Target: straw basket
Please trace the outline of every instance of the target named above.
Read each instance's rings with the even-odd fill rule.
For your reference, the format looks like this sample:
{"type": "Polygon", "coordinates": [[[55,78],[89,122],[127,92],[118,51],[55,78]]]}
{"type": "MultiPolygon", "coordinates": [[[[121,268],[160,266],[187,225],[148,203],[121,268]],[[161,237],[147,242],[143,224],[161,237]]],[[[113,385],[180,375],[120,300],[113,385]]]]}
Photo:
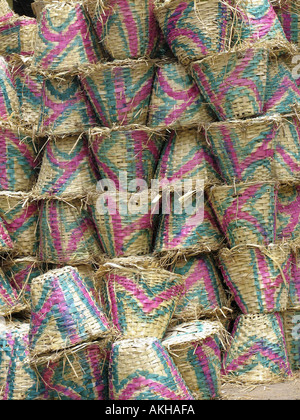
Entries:
{"type": "Polygon", "coordinates": [[[153,233],[150,196],[147,190],[134,194],[120,193],[105,193],[94,195],[91,199],[89,209],[96,227],[99,239],[104,250],[111,258],[123,256],[131,256],[146,255],[150,253],[152,248],[152,241],[153,233]]]}
{"type": "Polygon", "coordinates": [[[148,126],[158,128],[164,128],[168,127],[173,129],[186,128],[190,126],[209,123],[215,120],[213,116],[205,102],[194,80],[182,65],[174,62],[162,64],[157,70],[153,87],[149,112],[148,126]]]}
{"type": "Polygon", "coordinates": [[[230,250],[226,249],[222,250],[219,255],[220,266],[224,279],[241,311],[245,314],[280,312],[286,310],[288,305],[289,291],[289,285],[291,273],[291,268],[289,263],[290,251],[288,245],[274,245],[267,248],[248,245],[234,248],[230,250]]]}
{"type": "Polygon", "coordinates": [[[14,17],[16,17],[16,15],[9,6],[7,0],[1,0],[0,3],[0,21],[1,25],[5,22],[12,19],[14,17]]]}
{"type": "Polygon", "coordinates": [[[300,369],[300,310],[299,308],[296,310],[289,310],[284,312],[283,315],[284,331],[287,350],[288,357],[290,364],[292,370],[295,371],[300,369]]]}
{"type": "Polygon", "coordinates": [[[98,118],[103,126],[110,127],[115,124],[120,125],[124,125],[137,124],[146,125],[151,95],[155,72],[155,66],[151,61],[143,60],[139,61],[129,60],[116,62],[97,65],[88,69],[87,73],[82,73],[80,77],[81,83],[91,102],[98,118]]]}
{"type": "Polygon", "coordinates": [[[196,0],[157,0],[155,9],[156,17],[162,30],[164,36],[170,46],[173,53],[182,64],[187,64],[191,61],[198,60],[206,56],[222,52],[228,49],[230,45],[230,34],[232,22],[230,9],[225,2],[217,0],[204,1],[196,0]]]}
{"type": "Polygon", "coordinates": [[[29,352],[28,345],[28,340],[29,324],[16,321],[6,323],[0,330],[0,345],[1,349],[0,360],[0,400],[33,400],[38,397],[43,393],[44,389],[43,385],[30,365],[28,361],[29,352]]]}
{"type": "Polygon", "coordinates": [[[96,189],[97,179],[97,173],[88,145],[87,139],[75,136],[65,138],[49,139],[44,152],[41,168],[37,182],[32,191],[35,196],[41,196],[44,198],[56,196],[62,198],[80,198],[86,195],[89,190],[96,189]]]}
{"type": "Polygon", "coordinates": [[[117,341],[113,345],[110,359],[109,374],[109,388],[111,400],[194,400],[192,396],[170,356],[159,340],[152,338],[147,339],[117,341]]]}
{"type": "Polygon", "coordinates": [[[220,226],[228,241],[230,247],[243,244],[268,245],[275,242],[276,236],[277,193],[278,193],[277,187],[272,183],[249,183],[230,186],[213,187],[210,192],[210,202],[215,213],[220,226]]]}
{"type": "Polygon", "coordinates": [[[168,330],[162,342],[163,346],[167,348],[170,355],[188,387],[196,400],[208,400],[220,397],[221,381],[221,355],[219,338],[224,334],[222,325],[218,322],[202,321],[194,321],[196,322],[184,323],[177,327],[168,330]]]}
{"type": "Polygon", "coordinates": [[[28,307],[30,307],[31,301],[31,284],[33,279],[43,274],[44,272],[44,268],[42,264],[38,262],[36,258],[30,257],[25,257],[21,258],[18,258],[5,261],[2,269],[6,277],[9,281],[12,287],[17,290],[18,294],[24,299],[28,307]]]}
{"type": "Polygon", "coordinates": [[[19,103],[17,94],[15,86],[13,82],[12,76],[10,72],[8,64],[4,58],[0,56],[0,84],[1,82],[0,89],[0,119],[7,120],[14,116],[16,116],[19,110],[19,103]]]}
{"type": "Polygon", "coordinates": [[[290,365],[289,365],[284,334],[282,318],[278,313],[264,315],[258,314],[241,315],[236,319],[232,335],[231,345],[224,359],[224,373],[231,379],[235,379],[240,383],[253,384],[262,384],[273,383],[282,381],[291,375],[290,365]]]}
{"type": "Polygon", "coordinates": [[[95,129],[90,131],[89,141],[100,175],[101,179],[108,179],[114,183],[114,187],[120,191],[125,191],[129,188],[130,191],[134,191],[138,187],[150,187],[163,146],[163,137],[152,133],[146,127],[138,129],[131,130],[125,127],[123,128],[119,127],[113,130],[101,129],[95,129]],[[121,181],[125,179],[126,174],[126,185],[121,181]]]}
{"type": "Polygon", "coordinates": [[[42,105],[38,129],[39,135],[49,135],[60,136],[76,134],[80,134],[97,124],[97,121],[91,105],[83,91],[77,78],[72,78],[48,79],[44,80],[42,91],[42,105]]]}
{"type": "Polygon", "coordinates": [[[154,55],[156,51],[159,38],[159,29],[154,14],[154,0],[140,0],[128,1],[117,0],[111,1],[105,0],[101,2],[88,1],[88,11],[91,16],[98,37],[101,41],[106,52],[108,52],[113,59],[124,59],[128,58],[137,59],[145,56],[150,57],[154,55]]]}
{"type": "Polygon", "coordinates": [[[0,217],[0,253],[4,253],[8,252],[12,250],[14,246],[13,242],[5,226],[4,222],[0,217]]]}
{"type": "Polygon", "coordinates": [[[40,239],[39,248],[39,257],[41,261],[56,264],[76,264],[87,263],[99,258],[102,252],[97,236],[94,225],[87,211],[82,206],[80,200],[75,200],[69,203],[61,200],[44,200],[39,203],[40,210],[39,217],[39,235],[40,239]]]}
{"type": "Polygon", "coordinates": [[[269,60],[265,100],[264,109],[264,113],[272,115],[276,113],[285,114],[293,112],[295,108],[299,108],[300,104],[300,90],[297,86],[292,74],[288,66],[285,62],[285,58],[277,57],[269,60]]]}
{"type": "Polygon", "coordinates": [[[220,232],[216,221],[209,204],[202,195],[194,194],[181,201],[181,196],[176,192],[169,194],[163,194],[162,203],[162,213],[158,216],[159,222],[156,234],[154,249],[154,253],[163,255],[171,260],[175,257],[196,255],[202,252],[216,251],[221,247],[224,237],[220,232]]]}
{"type": "Polygon", "coordinates": [[[220,177],[218,168],[214,159],[208,147],[204,132],[196,129],[185,129],[171,132],[168,140],[165,145],[157,168],[156,177],[159,181],[161,185],[175,188],[177,184],[188,180],[194,184],[201,180],[204,181],[204,187],[220,183],[220,177]]]}
{"type": "Polygon", "coordinates": [[[232,4],[234,17],[234,40],[237,45],[246,44],[248,45],[259,42],[272,42],[273,45],[287,44],[287,40],[280,22],[270,0],[233,0],[232,4]]]}
{"type": "Polygon", "coordinates": [[[34,57],[34,65],[42,70],[59,73],[76,71],[79,65],[89,65],[97,62],[102,59],[102,55],[99,42],[93,28],[90,20],[81,2],[55,2],[44,7],[41,18],[39,22],[34,57]]]}
{"type": "Polygon", "coordinates": [[[111,316],[114,324],[122,334],[123,338],[138,338],[155,337],[162,340],[183,290],[183,281],[180,275],[171,273],[158,267],[148,267],[145,269],[139,265],[139,258],[135,261],[132,257],[132,264],[122,265],[122,261],[115,260],[111,263],[106,263],[99,271],[97,277],[99,281],[100,294],[107,314],[111,316]]]}
{"type": "Polygon", "coordinates": [[[228,304],[224,289],[221,281],[221,277],[213,258],[210,254],[204,254],[196,257],[192,257],[186,260],[184,259],[179,260],[172,266],[171,271],[182,276],[184,280],[184,289],[172,319],[172,322],[186,321],[198,319],[202,317],[209,318],[222,317],[222,315],[228,311],[225,308],[228,304]]]}
{"type": "Polygon", "coordinates": [[[31,289],[32,302],[29,341],[30,355],[33,360],[40,356],[66,349],[73,347],[82,343],[106,337],[110,334],[110,329],[109,324],[103,312],[93,298],[89,293],[85,284],[82,280],[77,269],[66,265],[64,268],[50,271],[43,275],[35,278],[32,282],[31,289]]]}
{"type": "Polygon", "coordinates": [[[30,136],[32,134],[24,130],[16,127],[12,124],[0,123],[0,187],[2,191],[21,192],[29,192],[32,188],[36,180],[37,174],[36,168],[38,165],[37,151],[35,143],[30,136]]]}
{"type": "Polygon", "coordinates": [[[299,48],[300,44],[300,5],[296,2],[292,0],[285,0],[283,1],[276,1],[274,8],[280,21],[284,31],[285,35],[289,42],[296,44],[299,48]]]}
{"type": "Polygon", "coordinates": [[[289,299],[290,297],[288,309],[289,308],[300,308],[300,250],[298,249],[297,249],[292,252],[290,256],[291,268],[290,288],[290,292],[289,299]]]}
{"type": "Polygon", "coordinates": [[[214,123],[210,125],[206,131],[206,135],[207,139],[210,144],[213,155],[219,167],[223,178],[226,183],[231,184],[235,182],[255,182],[266,181],[276,179],[281,182],[293,182],[298,181],[300,174],[300,166],[297,164],[300,157],[300,134],[298,117],[294,116],[287,117],[276,115],[260,118],[214,123]]]}
{"type": "Polygon", "coordinates": [[[192,64],[191,69],[196,82],[204,98],[216,114],[220,120],[247,118],[261,115],[263,111],[264,102],[267,77],[268,51],[264,49],[248,49],[244,51],[237,51],[225,53],[203,59],[192,64]]]}
{"type": "Polygon", "coordinates": [[[37,29],[37,24],[36,19],[31,18],[24,16],[16,17],[10,20],[3,22],[0,26],[0,53],[5,56],[9,56],[11,54],[16,54],[24,56],[29,56],[33,54],[37,29]]]}
{"type": "Polygon", "coordinates": [[[17,291],[12,287],[1,268],[0,271],[0,317],[6,316],[23,311],[27,307],[22,299],[22,296],[18,295],[17,291]]]}
{"type": "Polygon", "coordinates": [[[277,236],[277,240],[291,241],[297,244],[300,240],[300,185],[283,185],[279,187],[278,194],[278,207],[276,224],[277,236]]]}
{"type": "Polygon", "coordinates": [[[29,202],[29,198],[28,194],[7,192],[7,193],[0,193],[0,216],[3,220],[5,226],[14,244],[13,252],[22,256],[28,255],[32,256],[36,255],[38,246],[37,228],[38,218],[38,208],[37,204],[33,202],[29,202]]]}
{"type": "Polygon", "coordinates": [[[42,362],[38,361],[35,367],[38,373],[40,380],[45,386],[45,395],[48,400],[108,400],[108,367],[109,353],[108,346],[109,344],[107,340],[101,340],[97,342],[80,345],[68,351],[66,351],[50,356],[42,362]]]}

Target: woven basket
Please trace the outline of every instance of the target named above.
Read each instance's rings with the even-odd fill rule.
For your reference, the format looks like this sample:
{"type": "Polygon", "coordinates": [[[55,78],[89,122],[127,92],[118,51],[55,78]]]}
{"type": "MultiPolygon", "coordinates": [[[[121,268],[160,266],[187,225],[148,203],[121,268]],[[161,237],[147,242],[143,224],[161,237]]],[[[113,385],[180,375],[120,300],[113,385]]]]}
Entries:
{"type": "Polygon", "coordinates": [[[232,2],[234,18],[234,41],[239,46],[243,44],[254,44],[258,42],[272,42],[273,45],[287,44],[287,40],[280,22],[272,5],[272,0],[233,0],[232,2]]]}
{"type": "Polygon", "coordinates": [[[300,317],[300,310],[299,308],[296,310],[289,310],[284,312],[282,316],[283,316],[284,330],[287,352],[289,361],[292,371],[298,371],[300,368],[300,333],[299,329],[300,317]]]}
{"type": "Polygon", "coordinates": [[[228,241],[230,247],[243,244],[268,245],[275,242],[276,238],[276,230],[277,198],[278,190],[274,183],[249,183],[247,184],[240,184],[232,186],[227,186],[213,187],[210,192],[210,202],[215,213],[221,228],[228,241]]]}
{"type": "Polygon", "coordinates": [[[94,224],[86,210],[82,206],[80,200],[75,200],[69,203],[61,200],[44,200],[39,203],[40,210],[39,217],[39,235],[40,239],[39,248],[39,257],[41,261],[56,264],[74,264],[89,263],[100,257],[103,252],[99,244],[94,224]]]}
{"type": "Polygon", "coordinates": [[[97,62],[102,59],[102,55],[99,42],[93,29],[92,24],[81,2],[55,2],[44,7],[41,18],[39,22],[34,57],[34,66],[42,70],[59,73],[76,71],[79,65],[89,65],[97,62]]]}
{"type": "Polygon", "coordinates": [[[294,111],[295,108],[299,108],[300,102],[300,90],[296,83],[288,66],[285,62],[285,57],[277,57],[269,60],[268,69],[266,89],[265,102],[263,110],[265,114],[269,114],[271,115],[277,113],[284,114],[288,114],[294,111]]]}
{"type": "Polygon", "coordinates": [[[88,69],[87,73],[82,73],[80,77],[81,83],[91,102],[98,118],[102,125],[106,127],[110,127],[115,124],[120,125],[124,125],[137,124],[146,125],[152,89],[155,73],[155,66],[151,61],[143,60],[139,61],[129,60],[115,62],[97,65],[88,69]]]}
{"type": "Polygon", "coordinates": [[[159,340],[152,338],[135,340],[131,339],[118,341],[113,344],[110,360],[109,373],[109,382],[110,400],[194,400],[192,396],[170,356],[159,340]]]}
{"type": "Polygon", "coordinates": [[[247,118],[261,115],[263,111],[264,102],[267,77],[268,51],[264,49],[248,49],[244,51],[224,53],[195,62],[191,65],[191,69],[196,82],[204,98],[211,107],[220,120],[247,118]]]}
{"type": "Polygon", "coordinates": [[[80,344],[105,337],[110,334],[110,329],[109,324],[103,312],[93,298],[89,293],[85,284],[82,280],[77,269],[69,266],[63,267],[65,268],[50,271],[43,275],[35,278],[32,282],[31,289],[32,301],[29,340],[30,355],[33,361],[40,356],[46,355],[53,352],[70,348],[80,344]]]}
{"type": "Polygon", "coordinates": [[[114,59],[137,59],[145,56],[150,57],[154,55],[156,51],[159,38],[159,28],[154,15],[154,0],[140,0],[128,1],[116,0],[112,1],[106,0],[97,3],[92,0],[88,2],[88,11],[91,16],[97,34],[103,45],[103,47],[110,55],[114,59]]]}
{"type": "Polygon", "coordinates": [[[0,400],[33,400],[38,397],[44,392],[44,387],[31,366],[28,361],[29,352],[28,345],[28,340],[29,324],[22,322],[16,321],[6,323],[0,330],[0,345],[1,349],[0,360],[0,400]]]}
{"type": "Polygon", "coordinates": [[[289,262],[290,255],[288,246],[284,245],[270,246],[267,248],[248,245],[250,246],[243,246],[232,249],[225,249],[220,252],[219,257],[220,266],[224,279],[241,311],[245,314],[280,312],[286,310],[288,306],[289,290],[289,285],[291,274],[291,268],[289,262]]]}
{"type": "Polygon", "coordinates": [[[1,25],[5,22],[12,19],[12,18],[16,16],[15,14],[9,6],[7,0],[1,0],[0,3],[0,21],[1,25]]]}
{"type": "Polygon", "coordinates": [[[180,63],[165,63],[158,68],[156,74],[153,87],[149,112],[148,126],[158,128],[171,128],[173,129],[186,128],[193,125],[206,124],[212,122],[214,118],[209,108],[206,104],[194,80],[186,70],[180,63]]]}
{"type": "Polygon", "coordinates": [[[38,127],[39,135],[49,135],[58,136],[80,134],[98,123],[91,105],[81,87],[77,78],[71,78],[49,79],[45,79],[42,90],[42,102],[41,115],[38,127]]]}
{"type": "Polygon", "coordinates": [[[182,64],[187,64],[191,61],[198,60],[206,56],[222,52],[228,49],[230,45],[230,34],[232,22],[230,9],[226,3],[218,0],[203,1],[199,0],[167,0],[157,0],[155,12],[156,16],[165,38],[170,46],[173,53],[182,64]]]}
{"type": "Polygon", "coordinates": [[[170,201],[167,195],[163,197],[163,204],[166,198],[170,202],[166,204],[166,208],[159,216],[159,223],[157,228],[154,248],[154,252],[171,260],[181,256],[189,257],[204,252],[217,251],[221,246],[224,238],[220,231],[209,204],[205,198],[203,208],[201,202],[197,207],[197,199],[195,195],[180,202],[180,196],[176,192],[170,194],[170,201]],[[193,215],[183,207],[192,205],[194,210],[193,215]],[[181,215],[178,207],[182,208],[181,215]]]}
{"type": "Polygon", "coordinates": [[[107,130],[95,129],[90,131],[89,141],[100,175],[101,179],[108,179],[114,183],[115,188],[119,191],[128,190],[133,191],[138,187],[150,187],[162,149],[163,143],[163,137],[156,135],[145,128],[131,130],[127,128],[122,129],[119,127],[112,130],[107,130]],[[120,172],[126,172],[126,180],[128,185],[123,185],[120,172]],[[132,182],[133,189],[129,186],[132,182]],[[144,185],[133,185],[139,183],[144,185]]]}
{"type": "Polygon", "coordinates": [[[14,246],[13,242],[5,226],[4,222],[0,217],[0,253],[4,253],[8,252],[12,250],[14,246]]]}
{"type": "Polygon", "coordinates": [[[108,371],[109,349],[107,340],[102,340],[97,342],[80,345],[70,350],[59,353],[42,362],[39,360],[34,368],[38,371],[38,376],[45,387],[45,392],[44,397],[49,400],[108,400],[108,371]]]}
{"type": "Polygon", "coordinates": [[[11,54],[16,54],[24,56],[29,56],[33,55],[37,30],[37,24],[36,19],[31,18],[24,16],[19,17],[15,17],[9,21],[3,22],[0,26],[0,51],[1,55],[5,56],[9,56],[11,54]]]}
{"type": "Polygon", "coordinates": [[[10,70],[8,64],[4,58],[0,56],[0,80],[1,84],[0,89],[0,120],[7,120],[17,115],[20,107],[16,90],[10,70]]]}
{"type": "Polygon", "coordinates": [[[0,174],[0,187],[2,191],[21,192],[29,192],[36,181],[37,175],[37,167],[39,163],[36,146],[33,139],[30,137],[31,133],[16,127],[12,124],[0,123],[0,165],[1,169],[0,174]]]}
{"type": "Polygon", "coordinates": [[[0,317],[7,316],[20,312],[27,308],[27,307],[21,295],[19,295],[17,291],[12,287],[1,268],[0,270],[0,317]]]}
{"type": "Polygon", "coordinates": [[[28,194],[7,192],[7,193],[0,193],[0,216],[3,220],[5,226],[14,244],[13,252],[22,256],[28,255],[33,256],[37,255],[38,243],[37,231],[38,215],[38,208],[37,204],[33,202],[29,202],[29,198],[28,194]]]}
{"type": "Polygon", "coordinates": [[[277,234],[277,241],[281,240],[293,242],[297,244],[300,242],[300,185],[280,185],[278,192],[278,201],[276,226],[277,234]]]}
{"type": "Polygon", "coordinates": [[[285,35],[289,42],[296,44],[299,48],[300,44],[300,8],[299,4],[295,1],[289,0],[282,1],[276,1],[274,8],[280,21],[284,31],[285,35]]]}
{"type": "Polygon", "coordinates": [[[132,257],[132,264],[124,265],[116,259],[111,263],[107,263],[101,267],[97,276],[99,283],[100,293],[104,307],[108,316],[110,315],[114,324],[122,334],[123,338],[140,338],[155,337],[159,339],[163,338],[183,290],[183,281],[180,275],[171,273],[159,267],[148,267],[145,269],[139,265],[139,258],[136,262],[132,257]]]}
{"type": "Polygon", "coordinates": [[[153,232],[150,200],[151,198],[147,190],[140,193],[133,194],[121,193],[106,193],[93,196],[89,207],[90,213],[96,226],[97,232],[102,246],[106,254],[111,257],[147,255],[151,253],[153,232]]]}
{"type": "Polygon", "coordinates": [[[204,132],[196,129],[172,131],[163,149],[156,173],[156,177],[162,186],[175,187],[178,183],[182,183],[186,180],[195,184],[200,180],[204,181],[204,186],[214,185],[220,183],[220,177],[218,168],[214,159],[208,147],[204,132]]]}
{"type": "Polygon", "coordinates": [[[220,397],[221,381],[221,355],[219,338],[222,334],[223,328],[221,324],[217,322],[203,321],[194,321],[196,322],[184,323],[177,327],[168,330],[162,342],[163,346],[167,348],[170,355],[188,387],[196,400],[208,400],[220,397]]]}
{"type": "Polygon", "coordinates": [[[268,384],[282,381],[291,375],[290,365],[289,365],[284,334],[282,318],[277,312],[273,314],[257,314],[241,315],[236,319],[232,335],[231,345],[225,356],[224,363],[224,373],[231,379],[235,379],[240,383],[253,384],[268,384]]]}
{"type": "Polygon", "coordinates": [[[208,254],[204,254],[198,256],[179,260],[172,266],[171,271],[183,277],[185,286],[178,304],[172,319],[172,323],[176,323],[195,320],[201,318],[213,318],[220,317],[227,312],[228,303],[220,274],[216,266],[212,255],[208,254]]]}
{"type": "Polygon", "coordinates": [[[41,196],[45,198],[56,196],[64,199],[71,198],[81,198],[86,195],[89,190],[96,189],[97,179],[97,172],[88,146],[88,142],[86,138],[76,137],[68,137],[64,138],[49,139],[44,151],[41,168],[37,182],[32,191],[35,196],[41,196]]]}
{"type": "Polygon", "coordinates": [[[27,306],[30,307],[31,303],[31,284],[33,279],[43,274],[45,270],[42,264],[38,262],[36,258],[30,257],[22,257],[24,258],[9,259],[4,262],[2,269],[6,277],[9,281],[12,287],[17,290],[18,295],[23,299],[24,299],[27,306]]]}
{"type": "Polygon", "coordinates": [[[291,309],[300,308],[300,250],[298,249],[297,249],[290,253],[291,272],[290,283],[290,287],[289,302],[288,309],[291,309]]]}

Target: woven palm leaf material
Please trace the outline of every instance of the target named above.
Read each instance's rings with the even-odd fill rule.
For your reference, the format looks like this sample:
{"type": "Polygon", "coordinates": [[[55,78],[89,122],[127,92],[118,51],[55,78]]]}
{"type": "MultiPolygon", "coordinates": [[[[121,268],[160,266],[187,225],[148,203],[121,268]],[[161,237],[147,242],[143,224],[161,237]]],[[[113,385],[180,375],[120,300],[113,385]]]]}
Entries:
{"type": "Polygon", "coordinates": [[[97,34],[102,44],[105,51],[114,59],[120,60],[129,58],[136,59],[143,57],[150,57],[154,56],[157,49],[159,38],[159,27],[154,15],[154,0],[135,0],[131,1],[127,0],[106,0],[95,2],[91,0],[87,2],[88,11],[92,19],[97,34]]]}
{"type": "Polygon", "coordinates": [[[0,252],[2,253],[6,253],[12,250],[14,246],[13,242],[5,226],[4,222],[0,217],[0,252]]]}
{"type": "Polygon", "coordinates": [[[296,249],[291,252],[290,256],[291,270],[290,285],[290,289],[289,302],[288,309],[295,308],[300,308],[300,249],[296,249]]]}
{"type": "Polygon", "coordinates": [[[37,167],[39,163],[37,146],[31,136],[32,133],[24,129],[16,127],[13,123],[5,122],[0,123],[0,188],[2,191],[21,192],[29,192],[36,181],[37,175],[37,167]]]}
{"type": "Polygon", "coordinates": [[[4,22],[9,21],[13,20],[11,19],[17,16],[16,15],[11,8],[10,8],[8,3],[7,0],[1,0],[0,3],[0,20],[1,26],[4,22]]]}
{"type": "Polygon", "coordinates": [[[43,385],[37,376],[34,370],[30,365],[28,361],[29,351],[28,342],[29,324],[18,321],[8,322],[0,328],[0,344],[1,348],[0,359],[0,400],[32,400],[36,398],[45,391],[43,385]]]}
{"type": "Polygon", "coordinates": [[[149,112],[148,126],[158,128],[171,128],[173,129],[186,128],[190,126],[213,122],[214,118],[203,98],[195,82],[191,76],[181,64],[176,62],[162,64],[157,69],[153,87],[149,112]]]}
{"type": "Polygon", "coordinates": [[[79,264],[92,262],[100,256],[103,252],[98,240],[94,224],[87,210],[83,208],[80,200],[75,200],[71,202],[67,202],[60,200],[42,200],[39,204],[39,259],[42,261],[55,264],[79,264]]]}
{"type": "Polygon", "coordinates": [[[167,348],[170,355],[188,387],[196,400],[208,400],[220,397],[221,381],[221,346],[220,339],[225,338],[225,334],[224,329],[219,322],[203,321],[195,321],[193,322],[185,323],[168,330],[162,342],[163,346],[167,348]]]}
{"type": "Polygon", "coordinates": [[[100,129],[96,128],[90,131],[89,136],[89,143],[97,165],[101,179],[108,179],[113,182],[116,189],[120,191],[127,191],[127,185],[124,187],[120,176],[120,172],[126,172],[126,179],[128,184],[133,183],[133,189],[128,185],[130,191],[134,191],[138,186],[142,188],[142,185],[136,185],[136,181],[141,182],[146,186],[150,187],[161,153],[164,141],[164,136],[153,133],[145,127],[136,128],[131,130],[129,126],[125,127],[116,127],[112,129],[100,129]]]}
{"type": "Polygon", "coordinates": [[[286,311],[281,315],[283,316],[284,330],[286,344],[287,350],[288,358],[292,371],[300,370],[300,312],[300,308],[286,311]]]}
{"type": "Polygon", "coordinates": [[[8,280],[5,276],[4,272],[0,268],[0,317],[7,316],[13,314],[18,313],[26,309],[26,305],[21,295],[19,295],[17,291],[13,288],[8,280]]]}
{"type": "Polygon", "coordinates": [[[213,258],[211,254],[204,254],[198,256],[179,260],[171,267],[171,271],[182,276],[184,280],[184,289],[173,316],[172,322],[195,320],[203,317],[208,318],[223,318],[228,312],[228,303],[224,288],[222,284],[221,277],[213,258]]]}
{"type": "Polygon", "coordinates": [[[232,333],[232,339],[229,349],[224,358],[224,373],[227,377],[227,379],[236,380],[240,383],[252,383],[256,384],[273,383],[282,381],[290,376],[291,372],[286,349],[282,317],[278,312],[273,314],[255,314],[241,315],[236,319],[232,333]]]}
{"type": "Polygon", "coordinates": [[[37,29],[37,24],[36,19],[24,16],[14,18],[10,21],[4,22],[0,25],[0,38],[1,42],[0,47],[0,53],[5,56],[9,56],[11,54],[16,54],[24,56],[29,56],[33,55],[36,35],[37,29]]]}
{"type": "Polygon", "coordinates": [[[300,240],[300,185],[280,185],[278,192],[277,221],[276,219],[277,241],[281,240],[288,241],[292,242],[297,245],[300,240]]]}
{"type": "Polygon", "coordinates": [[[147,267],[139,266],[139,260],[122,266],[122,260],[119,265],[118,259],[114,259],[111,263],[106,263],[100,270],[97,277],[100,283],[99,288],[106,314],[111,316],[113,323],[122,334],[123,338],[139,338],[154,337],[162,339],[167,329],[184,287],[183,281],[180,275],[171,273],[159,267],[147,267]]]}
{"type": "Polygon", "coordinates": [[[261,115],[263,112],[264,101],[267,78],[267,67],[269,54],[267,50],[263,48],[253,48],[240,51],[233,51],[220,54],[196,62],[191,65],[191,70],[194,78],[205,100],[210,106],[220,120],[248,118],[261,115]]]}
{"type": "Polygon", "coordinates": [[[146,125],[155,73],[155,66],[153,62],[146,60],[126,60],[110,62],[91,67],[79,76],[83,87],[88,96],[91,103],[102,126],[111,127],[115,124],[124,126],[134,124],[146,125]]]}
{"type": "Polygon", "coordinates": [[[66,265],[64,268],[50,271],[43,275],[35,278],[32,282],[31,292],[32,300],[29,340],[30,356],[33,361],[44,355],[73,347],[82,343],[106,337],[112,332],[106,317],[92,296],[88,291],[87,287],[81,278],[77,269],[66,265]]]}
{"type": "Polygon", "coordinates": [[[159,220],[155,238],[154,253],[165,257],[163,258],[171,261],[183,256],[187,257],[199,254],[203,252],[209,252],[218,250],[222,245],[224,238],[220,231],[214,215],[208,201],[204,197],[204,207],[201,203],[197,203],[198,199],[196,194],[181,200],[178,192],[170,193],[170,201],[168,198],[168,194],[162,198],[163,202],[167,198],[166,208],[158,217],[159,220]],[[194,210],[190,212],[189,205],[192,205],[194,210]]]}
{"type": "Polygon", "coordinates": [[[147,189],[143,191],[133,194],[125,192],[107,193],[94,194],[90,199],[89,210],[96,227],[97,233],[104,251],[111,258],[126,256],[136,256],[149,254],[152,250],[152,244],[153,232],[151,208],[151,196],[147,189]]]}
{"type": "Polygon", "coordinates": [[[44,384],[45,390],[44,397],[49,400],[108,400],[108,372],[109,350],[110,342],[106,339],[90,343],[85,343],[74,348],[55,354],[42,362],[39,360],[35,367],[40,381],[44,384]]]}
{"type": "Polygon", "coordinates": [[[219,224],[231,248],[243,244],[268,245],[276,242],[276,222],[278,194],[278,189],[275,183],[267,182],[263,183],[246,183],[229,186],[212,187],[210,191],[210,203],[214,211],[219,224]]]}
{"type": "Polygon", "coordinates": [[[272,43],[284,44],[288,43],[282,26],[270,0],[231,0],[234,17],[234,41],[237,45],[248,44],[253,44],[259,42],[273,41],[272,43]]]}
{"type": "Polygon", "coordinates": [[[2,268],[3,272],[13,288],[17,290],[18,295],[22,297],[25,301],[29,308],[31,304],[31,284],[33,279],[41,275],[45,272],[45,268],[36,258],[30,257],[22,257],[24,258],[6,259],[2,268]]]}
{"type": "Polygon", "coordinates": [[[230,250],[225,248],[219,253],[219,261],[221,270],[225,281],[241,311],[245,314],[280,312],[287,309],[289,301],[289,286],[291,274],[291,266],[289,262],[290,254],[290,247],[286,244],[280,244],[267,247],[252,246],[252,245],[236,247],[230,250]]]}
{"type": "Polygon", "coordinates": [[[129,339],[115,342],[112,347],[109,369],[109,391],[111,400],[194,400],[193,396],[187,387],[182,377],[168,353],[160,341],[154,338],[146,339],[129,339]]]}
{"type": "Polygon", "coordinates": [[[79,134],[98,124],[91,105],[88,100],[76,77],[64,77],[59,79],[57,78],[45,79],[42,88],[42,105],[38,127],[38,134],[41,136],[47,135],[60,136],[68,135],[79,134]]]}
{"type": "Polygon", "coordinates": [[[25,193],[1,192],[0,195],[0,217],[1,217],[14,245],[13,253],[19,255],[24,256],[28,255],[33,256],[37,255],[38,245],[37,231],[38,215],[38,207],[37,203],[29,201],[29,195],[25,193]]]}
{"type": "Polygon", "coordinates": [[[88,65],[96,63],[102,59],[102,53],[100,47],[99,41],[93,29],[92,24],[84,7],[82,2],[53,2],[55,3],[45,5],[38,27],[33,65],[40,71],[46,71],[54,73],[69,72],[75,72],[79,65],[88,65]]]}
{"type": "Polygon", "coordinates": [[[2,57],[0,57],[0,120],[9,120],[11,117],[16,116],[19,110],[19,103],[17,94],[16,90],[10,70],[7,61],[2,57]]]}
{"type": "Polygon", "coordinates": [[[45,198],[57,197],[64,198],[81,198],[87,195],[88,191],[92,189],[96,189],[97,181],[97,171],[89,148],[87,139],[85,137],[72,136],[63,138],[50,138],[47,143],[43,153],[42,163],[37,182],[31,193],[36,197],[45,198]]]}
{"type": "Polygon", "coordinates": [[[179,182],[183,183],[185,179],[196,185],[197,181],[202,180],[205,187],[221,183],[218,167],[207,143],[204,131],[200,131],[196,129],[182,129],[171,132],[167,141],[161,154],[160,160],[157,167],[156,176],[162,186],[165,184],[168,188],[175,187],[179,182]]]}
{"type": "Polygon", "coordinates": [[[292,113],[295,107],[299,108],[300,102],[300,90],[296,83],[288,66],[285,62],[285,57],[278,57],[269,60],[267,79],[265,100],[264,109],[264,113],[272,115],[276,113],[287,114],[292,113]]]}
{"type": "Polygon", "coordinates": [[[235,182],[247,182],[275,180],[282,182],[297,182],[300,175],[300,167],[298,163],[300,155],[299,137],[300,139],[299,120],[297,116],[283,116],[275,115],[273,116],[267,116],[251,119],[214,123],[209,126],[206,131],[206,137],[219,168],[223,179],[228,184],[232,184],[235,182]]]}
{"type": "Polygon", "coordinates": [[[287,0],[283,0],[285,1],[280,0],[275,2],[274,8],[280,21],[284,31],[285,35],[289,42],[296,44],[299,48],[300,44],[300,6],[297,1],[287,0]]]}
{"type": "Polygon", "coordinates": [[[169,45],[173,53],[182,64],[187,64],[191,61],[198,60],[206,56],[222,52],[229,49],[230,45],[230,35],[232,23],[232,18],[230,9],[228,5],[225,1],[211,0],[213,1],[187,0],[157,0],[156,4],[155,13],[163,34],[169,45]]]}

